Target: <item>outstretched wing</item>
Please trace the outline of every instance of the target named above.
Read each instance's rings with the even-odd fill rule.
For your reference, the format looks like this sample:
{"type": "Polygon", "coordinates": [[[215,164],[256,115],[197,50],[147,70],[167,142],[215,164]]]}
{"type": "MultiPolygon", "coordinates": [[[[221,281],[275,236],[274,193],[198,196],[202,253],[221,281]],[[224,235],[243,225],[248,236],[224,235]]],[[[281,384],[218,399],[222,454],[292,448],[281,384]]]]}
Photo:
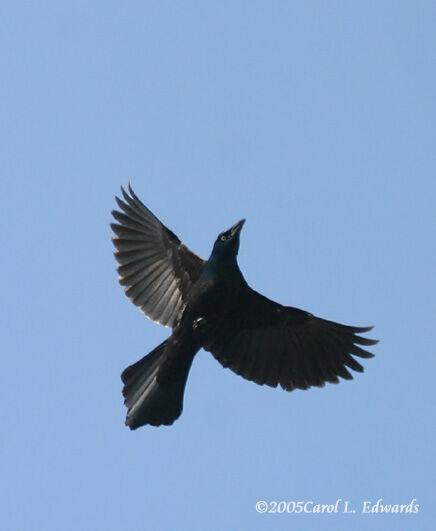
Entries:
{"type": "Polygon", "coordinates": [[[309,313],[295,308],[282,306],[251,290],[243,297],[237,312],[233,313],[231,318],[208,330],[206,325],[202,333],[204,340],[204,348],[210,351],[219,362],[245,378],[261,385],[265,384],[274,387],[280,385],[284,390],[306,389],[312,386],[323,386],[325,382],[338,383],[338,378],[353,379],[347,367],[359,372],[363,372],[363,366],[352,357],[369,358],[374,356],[358,345],[370,346],[376,344],[377,340],[364,338],[357,334],[369,331],[372,327],[351,327],[316,317],[309,313]]]}
{"type": "Polygon", "coordinates": [[[187,248],[176,235],[163,225],[139,199],[129,184],[129,194],[121,187],[124,200],[115,197],[121,211],[113,211],[112,214],[118,223],[110,224],[115,235],[113,242],[116,249],[114,253],[118,263],[119,283],[125,287],[125,294],[151,319],[165,326],[174,326],[184,307],[186,296],[191,286],[200,277],[205,261],[187,248]]]}

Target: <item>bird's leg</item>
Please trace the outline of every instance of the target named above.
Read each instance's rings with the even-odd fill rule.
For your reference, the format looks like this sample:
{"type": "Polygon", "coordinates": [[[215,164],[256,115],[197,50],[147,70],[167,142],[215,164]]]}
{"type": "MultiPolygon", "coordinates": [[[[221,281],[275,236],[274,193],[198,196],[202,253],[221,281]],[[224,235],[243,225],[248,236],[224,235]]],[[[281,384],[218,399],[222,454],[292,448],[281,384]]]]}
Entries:
{"type": "Polygon", "coordinates": [[[206,319],[203,317],[199,317],[193,321],[192,325],[192,329],[194,333],[198,332],[202,331],[201,330],[207,323],[206,319]]]}

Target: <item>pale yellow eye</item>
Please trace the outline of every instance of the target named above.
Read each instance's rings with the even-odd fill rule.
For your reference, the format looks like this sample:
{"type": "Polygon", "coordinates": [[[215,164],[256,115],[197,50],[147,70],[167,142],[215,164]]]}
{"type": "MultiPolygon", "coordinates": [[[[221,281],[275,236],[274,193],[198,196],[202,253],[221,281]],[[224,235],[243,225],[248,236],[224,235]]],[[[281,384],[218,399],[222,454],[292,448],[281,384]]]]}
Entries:
{"type": "Polygon", "coordinates": [[[226,241],[226,239],[227,239],[225,235],[221,235],[220,238],[221,241],[226,241]]]}

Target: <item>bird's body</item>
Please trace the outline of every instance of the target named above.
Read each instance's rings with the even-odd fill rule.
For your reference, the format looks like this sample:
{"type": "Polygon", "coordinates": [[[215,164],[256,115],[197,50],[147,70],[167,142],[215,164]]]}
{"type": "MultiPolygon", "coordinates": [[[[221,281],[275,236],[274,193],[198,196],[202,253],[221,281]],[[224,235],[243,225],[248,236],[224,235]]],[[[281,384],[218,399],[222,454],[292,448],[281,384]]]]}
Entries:
{"type": "Polygon", "coordinates": [[[274,387],[280,385],[284,390],[305,389],[311,386],[322,386],[327,381],[337,384],[339,376],[346,379],[352,378],[346,366],[361,373],[364,369],[351,355],[367,358],[373,356],[357,345],[374,345],[376,341],[355,335],[371,328],[350,327],[318,318],[305,311],[275,303],[251,289],[245,281],[236,260],[243,220],[218,236],[209,259],[204,261],[193,253],[147,209],[129,187],[130,195],[122,190],[125,201],[116,199],[123,212],[112,212],[119,224],[113,224],[115,253],[119,266],[120,282],[126,286],[126,293],[150,318],[173,328],[172,335],[149,354],[123,372],[125,404],[129,407],[126,423],[132,430],[144,424],[156,425],[172,424],[182,412],[184,388],[194,356],[201,348],[210,351],[221,364],[247,379],[274,387]]]}

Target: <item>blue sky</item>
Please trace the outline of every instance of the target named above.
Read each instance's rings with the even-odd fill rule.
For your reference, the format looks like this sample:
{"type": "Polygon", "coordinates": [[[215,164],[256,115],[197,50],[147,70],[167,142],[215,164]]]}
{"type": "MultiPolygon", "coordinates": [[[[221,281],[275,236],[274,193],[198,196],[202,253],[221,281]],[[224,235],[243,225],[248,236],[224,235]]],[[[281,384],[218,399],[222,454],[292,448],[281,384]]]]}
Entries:
{"type": "Polygon", "coordinates": [[[2,427],[0,469],[1,522],[5,530],[243,529],[430,529],[434,518],[434,441],[435,193],[435,4],[431,2],[258,2],[49,2],[5,2],[1,8],[1,152],[2,302],[2,427]],[[109,225],[115,194],[130,180],[141,199],[194,251],[207,258],[217,233],[245,216],[239,262],[249,284],[270,298],[346,324],[376,326],[371,336],[382,340],[353,382],[291,393],[257,386],[224,369],[207,352],[199,352],[189,377],[183,415],[171,428],[144,428],[132,433],[124,425],[120,372],[168,336],[169,331],[147,320],[127,299],[117,281],[109,225]],[[256,500],[334,502],[341,497],[358,510],[354,515],[257,514],[256,500]],[[379,497],[391,504],[419,503],[418,515],[359,515],[364,500],[376,502],[379,497]]]}

